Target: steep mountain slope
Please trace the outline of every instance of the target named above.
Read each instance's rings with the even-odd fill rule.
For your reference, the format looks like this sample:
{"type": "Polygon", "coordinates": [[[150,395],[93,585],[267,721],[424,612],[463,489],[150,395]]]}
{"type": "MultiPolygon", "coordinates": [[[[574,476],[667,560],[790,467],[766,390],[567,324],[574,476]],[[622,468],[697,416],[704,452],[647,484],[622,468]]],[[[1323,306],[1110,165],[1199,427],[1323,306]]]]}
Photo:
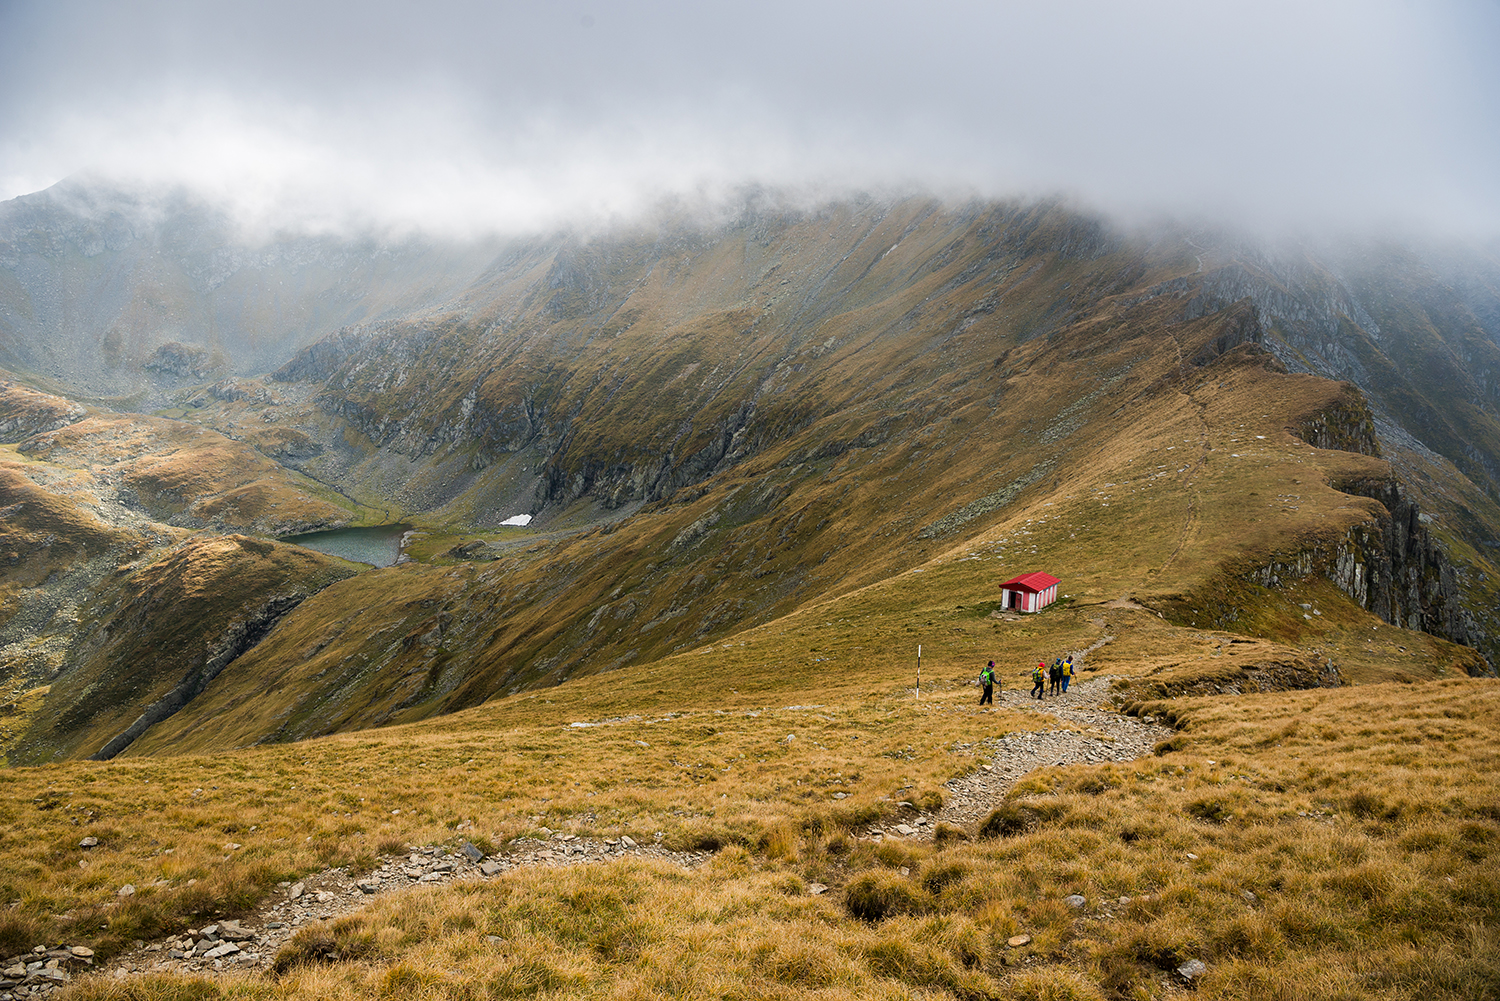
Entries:
{"type": "Polygon", "coordinates": [[[31,762],[60,757],[113,758],[149,729],[166,720],[200,694],[229,663],[260,640],[292,608],[333,581],[354,575],[354,568],[305,549],[237,535],[191,540],[102,594],[102,607],[90,610],[98,624],[89,640],[70,652],[72,661],[51,685],[48,696],[13,753],[16,761],[31,762]]]}
{"type": "Polygon", "coordinates": [[[57,754],[92,754],[114,735],[92,729],[126,728],[113,715],[137,716],[204,656],[224,662],[245,648],[235,622],[268,624],[308,592],[355,570],[297,548],[220,533],[237,529],[273,535],[313,525],[346,524],[360,515],[342,497],[218,433],[171,420],[97,411],[0,379],[0,677],[15,699],[8,707],[1,744],[14,760],[46,760],[57,754]],[[223,649],[206,653],[196,644],[198,632],[223,649]],[[38,736],[20,751],[26,725],[38,736]],[[134,604],[150,614],[120,613],[134,604]],[[194,638],[176,638],[186,628],[194,638]]]}

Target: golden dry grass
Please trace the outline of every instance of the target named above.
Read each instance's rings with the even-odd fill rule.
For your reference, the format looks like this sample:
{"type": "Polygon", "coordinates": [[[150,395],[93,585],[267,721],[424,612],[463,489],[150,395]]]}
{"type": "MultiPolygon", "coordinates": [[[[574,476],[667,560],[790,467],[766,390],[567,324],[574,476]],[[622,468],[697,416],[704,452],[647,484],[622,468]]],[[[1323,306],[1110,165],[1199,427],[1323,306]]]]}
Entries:
{"type": "MultiPolygon", "coordinates": [[[[267,997],[780,997],[1151,998],[1172,994],[1176,967],[1193,958],[1208,964],[1196,993],[1211,998],[1468,999],[1500,992],[1500,809],[1492,735],[1500,719],[1500,682],[1467,681],[1161,702],[1140,710],[1175,719],[1182,730],[1157,757],[1133,763],[1044,769],[1028,777],[1006,800],[1014,823],[989,825],[996,834],[945,845],[873,843],[848,836],[849,816],[792,797],[759,799],[760,822],[791,821],[794,834],[732,840],[699,870],[628,860],[572,869],[520,871],[493,881],[391,895],[352,915],[301,931],[280,957],[281,980],[164,978],[79,984],[72,998],[267,997]],[[824,897],[805,890],[813,879],[833,887],[824,897]],[[1075,892],[1087,900],[1077,912],[1062,899],[1075,892]],[[1012,949],[1005,940],[1023,932],[1032,941],[1012,949]]],[[[587,755],[573,754],[539,810],[564,810],[579,800],[621,795],[620,768],[591,772],[598,789],[565,793],[569,773],[583,779],[587,755]]],[[[448,782],[429,760],[427,789],[473,787],[472,776],[450,764],[448,782]]],[[[604,727],[562,734],[528,753],[556,752],[604,727]]],[[[335,757],[355,744],[341,737],[296,749],[335,757]]],[[[716,735],[728,746],[752,736],[733,727],[716,735]]],[[[692,800],[683,770],[673,792],[685,806],[692,800]]],[[[688,818],[721,826],[723,816],[688,818]]],[[[740,782],[729,772],[713,788],[740,782]]]]}
{"type": "MultiPolygon", "coordinates": [[[[9,946],[30,936],[87,938],[107,950],[199,915],[240,911],[278,880],[333,864],[369,865],[380,844],[443,841],[465,820],[475,826],[467,834],[496,844],[542,825],[582,832],[629,833],[648,843],[661,830],[668,845],[701,848],[774,843],[786,822],[845,826],[895,812],[896,799],[940,798],[941,782],[976,765],[971,749],[975,717],[885,694],[868,705],[766,706],[719,714],[677,687],[637,695],[635,708],[656,707],[642,718],[610,722],[590,713],[604,701],[580,685],[421,725],[208,757],[186,756],[8,770],[0,774],[4,822],[0,895],[13,902],[9,946]],[[84,835],[99,837],[101,846],[89,852],[77,847],[84,835]],[[114,894],[126,882],[139,890],[124,904],[114,894]],[[567,696],[592,694],[581,708],[567,696]]],[[[993,717],[984,726],[1028,726],[1026,720],[993,717]]]]}

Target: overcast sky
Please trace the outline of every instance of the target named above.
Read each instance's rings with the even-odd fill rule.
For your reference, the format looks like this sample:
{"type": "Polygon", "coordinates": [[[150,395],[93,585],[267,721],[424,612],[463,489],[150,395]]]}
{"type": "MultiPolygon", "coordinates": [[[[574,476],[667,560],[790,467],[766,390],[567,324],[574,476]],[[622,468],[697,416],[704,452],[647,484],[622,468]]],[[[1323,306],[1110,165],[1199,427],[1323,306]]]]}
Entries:
{"type": "Polygon", "coordinates": [[[1124,216],[1208,217],[1275,230],[1396,227],[1489,237],[1500,235],[1500,6],[1495,0],[1176,2],[817,2],[363,2],[0,2],[0,198],[16,197],[82,171],[130,181],[185,183],[257,222],[315,228],[373,224],[459,234],[618,218],[671,194],[712,200],[749,182],[816,195],[918,188],[962,196],[1059,195],[1124,216]]]}

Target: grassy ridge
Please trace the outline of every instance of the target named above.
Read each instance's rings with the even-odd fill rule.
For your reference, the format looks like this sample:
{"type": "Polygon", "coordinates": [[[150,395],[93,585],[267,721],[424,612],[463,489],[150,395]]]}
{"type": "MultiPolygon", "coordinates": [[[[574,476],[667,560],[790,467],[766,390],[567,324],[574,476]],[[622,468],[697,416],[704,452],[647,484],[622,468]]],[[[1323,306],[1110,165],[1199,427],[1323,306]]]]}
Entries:
{"type": "Polygon", "coordinates": [[[8,750],[12,764],[34,764],[66,757],[87,757],[100,751],[116,735],[125,730],[146,708],[197,677],[207,678],[271,623],[291,604],[357,571],[346,562],[301,548],[241,535],[194,537],[105,588],[90,616],[100,623],[93,641],[74,651],[66,670],[53,681],[45,704],[8,750]]]}
{"type": "MultiPolygon", "coordinates": [[[[991,618],[993,591],[964,547],[928,567],[638,670],[589,677],[417,724],[325,738],[292,746],[8,770],[2,774],[4,895],[12,901],[6,941],[19,948],[29,939],[83,938],[107,952],[134,938],[241,911],[279,880],[329,865],[366,865],[393,846],[451,839],[464,820],[494,845],[539,826],[650,839],[658,831],[675,846],[736,846],[774,856],[811,831],[842,832],[893,810],[895,800],[937,796],[944,780],[976,767],[975,738],[1038,725],[1035,720],[975,717],[968,682],[984,657],[997,657],[1006,687],[1020,685],[1027,665],[1040,657],[1103,643],[1085,663],[1150,684],[1177,685],[1298,659],[1299,649],[1177,627],[1146,611],[1066,600],[1043,616],[1012,622],[991,618]],[[924,644],[924,699],[911,700],[915,644],[924,644]],[[77,847],[85,833],[101,838],[101,847],[87,853],[77,847]],[[122,904],[113,892],[128,882],[138,893],[122,904]]],[[[1414,676],[1424,671],[1426,653],[1413,649],[1407,655],[1414,676]]],[[[367,573],[336,588],[375,578],[367,573]]]]}

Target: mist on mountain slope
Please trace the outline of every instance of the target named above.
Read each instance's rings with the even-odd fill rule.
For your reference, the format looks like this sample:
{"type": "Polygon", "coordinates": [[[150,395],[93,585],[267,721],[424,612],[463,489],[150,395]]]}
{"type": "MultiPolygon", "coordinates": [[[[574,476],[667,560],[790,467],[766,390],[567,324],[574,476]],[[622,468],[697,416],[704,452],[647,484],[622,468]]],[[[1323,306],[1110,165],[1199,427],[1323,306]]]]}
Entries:
{"type": "Polygon", "coordinates": [[[1210,10],[1178,2],[1023,4],[772,3],[751,10],[680,3],[426,6],[268,3],[251,8],[161,1],[118,10],[103,5],[11,3],[0,7],[0,194],[10,198],[82,173],[152,189],[183,184],[257,231],[529,232],[629,218],[666,197],[710,207],[746,183],[761,183],[815,202],[856,190],[997,196],[1060,194],[1129,220],[1161,216],[1226,221],[1263,232],[1383,229],[1488,236],[1500,231],[1500,188],[1493,173],[1500,95],[1493,51],[1499,14],[1486,4],[1278,3],[1210,10]]]}

